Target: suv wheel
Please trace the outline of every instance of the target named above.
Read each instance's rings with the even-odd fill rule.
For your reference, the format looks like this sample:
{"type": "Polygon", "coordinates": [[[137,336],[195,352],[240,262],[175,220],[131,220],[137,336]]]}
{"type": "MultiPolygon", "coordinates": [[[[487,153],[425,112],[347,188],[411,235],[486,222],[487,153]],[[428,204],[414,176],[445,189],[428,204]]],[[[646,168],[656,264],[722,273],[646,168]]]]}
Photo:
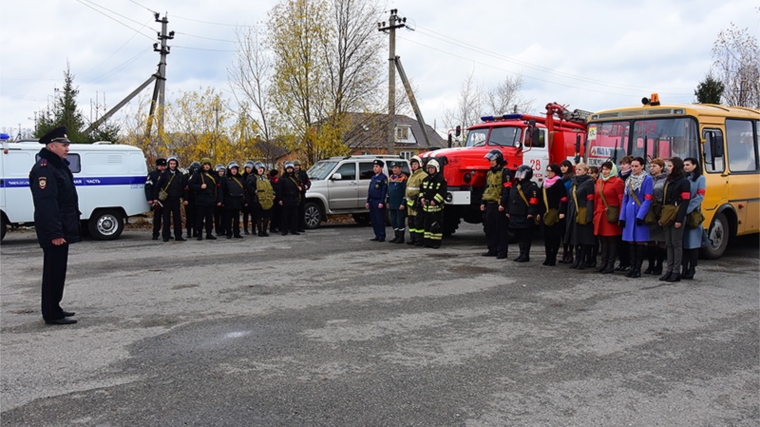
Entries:
{"type": "Polygon", "coordinates": [[[322,214],[320,208],[318,204],[314,202],[306,202],[304,209],[304,221],[307,229],[314,229],[318,228],[322,220],[322,214]]]}
{"type": "Polygon", "coordinates": [[[360,225],[365,226],[369,225],[371,221],[370,222],[370,218],[369,214],[352,214],[354,221],[360,225]]]}

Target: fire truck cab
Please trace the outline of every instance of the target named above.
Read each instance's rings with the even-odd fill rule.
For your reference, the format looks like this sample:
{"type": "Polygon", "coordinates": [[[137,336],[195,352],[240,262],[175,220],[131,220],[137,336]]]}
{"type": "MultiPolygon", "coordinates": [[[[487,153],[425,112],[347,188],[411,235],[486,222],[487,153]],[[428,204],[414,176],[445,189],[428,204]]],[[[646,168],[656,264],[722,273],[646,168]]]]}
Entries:
{"type": "Polygon", "coordinates": [[[513,170],[522,165],[529,165],[534,170],[533,178],[539,185],[543,181],[547,164],[559,163],[567,159],[574,163],[579,162],[585,149],[586,118],[592,113],[580,110],[570,111],[555,102],[546,105],[546,116],[522,114],[506,114],[502,116],[483,116],[482,122],[469,128],[465,146],[427,152],[420,155],[424,163],[435,157],[441,166],[448,185],[445,212],[445,235],[453,234],[462,220],[471,223],[482,223],[481,200],[490,164],[484,157],[493,148],[500,149],[509,168],[513,170]]]}

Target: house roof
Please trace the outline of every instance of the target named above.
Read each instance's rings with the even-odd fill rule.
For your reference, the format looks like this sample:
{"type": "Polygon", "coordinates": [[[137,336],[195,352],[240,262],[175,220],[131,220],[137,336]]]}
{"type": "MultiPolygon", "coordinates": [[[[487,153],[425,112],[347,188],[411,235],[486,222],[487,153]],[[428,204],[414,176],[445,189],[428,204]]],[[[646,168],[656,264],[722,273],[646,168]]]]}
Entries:
{"type": "MultiPolygon", "coordinates": [[[[387,122],[388,118],[387,114],[364,113],[348,113],[349,124],[345,139],[346,144],[353,149],[364,148],[387,148],[387,122]]],[[[422,149],[446,147],[447,143],[431,126],[425,125],[431,146],[427,146],[422,129],[418,121],[404,115],[394,115],[394,122],[396,127],[400,125],[409,127],[414,138],[414,142],[397,142],[393,145],[398,149],[422,149]]]]}

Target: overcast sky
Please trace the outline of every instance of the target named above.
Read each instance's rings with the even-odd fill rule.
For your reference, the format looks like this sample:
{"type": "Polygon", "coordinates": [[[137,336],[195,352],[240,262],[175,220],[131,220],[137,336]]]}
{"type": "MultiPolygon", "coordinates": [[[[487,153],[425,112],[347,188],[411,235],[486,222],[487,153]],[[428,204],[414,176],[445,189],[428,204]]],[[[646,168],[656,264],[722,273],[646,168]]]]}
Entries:
{"type": "MultiPolygon", "coordinates": [[[[594,0],[562,1],[514,1],[390,0],[386,9],[396,8],[414,30],[399,30],[396,50],[417,90],[416,95],[427,123],[443,129],[443,110],[455,107],[461,84],[471,72],[484,87],[495,86],[504,76],[521,74],[526,82],[522,93],[539,109],[548,102],[556,102],[591,111],[639,104],[641,97],[657,91],[663,102],[688,103],[694,101],[693,89],[711,68],[713,44],[719,32],[733,23],[760,37],[760,16],[757,0],[609,1],[594,0]]],[[[109,109],[154,73],[159,59],[152,47],[160,28],[151,11],[168,12],[169,29],[176,31],[167,65],[167,95],[170,99],[181,91],[200,90],[212,85],[232,98],[226,71],[235,58],[235,27],[263,21],[276,0],[228,0],[217,2],[193,0],[2,0],[0,8],[0,128],[33,128],[34,111],[45,108],[56,87],[61,89],[67,60],[80,91],[78,102],[86,118],[90,116],[90,103],[104,98],[109,109]]]]}

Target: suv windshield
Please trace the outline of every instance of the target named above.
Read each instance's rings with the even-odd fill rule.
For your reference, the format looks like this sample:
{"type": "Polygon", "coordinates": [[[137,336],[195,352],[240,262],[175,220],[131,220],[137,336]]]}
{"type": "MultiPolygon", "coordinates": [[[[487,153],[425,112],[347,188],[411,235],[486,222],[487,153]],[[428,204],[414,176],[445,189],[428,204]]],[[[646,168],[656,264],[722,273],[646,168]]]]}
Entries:
{"type": "Polygon", "coordinates": [[[310,179],[313,180],[322,180],[326,179],[328,175],[334,168],[338,162],[336,161],[319,161],[312,166],[307,172],[310,179]]]}

